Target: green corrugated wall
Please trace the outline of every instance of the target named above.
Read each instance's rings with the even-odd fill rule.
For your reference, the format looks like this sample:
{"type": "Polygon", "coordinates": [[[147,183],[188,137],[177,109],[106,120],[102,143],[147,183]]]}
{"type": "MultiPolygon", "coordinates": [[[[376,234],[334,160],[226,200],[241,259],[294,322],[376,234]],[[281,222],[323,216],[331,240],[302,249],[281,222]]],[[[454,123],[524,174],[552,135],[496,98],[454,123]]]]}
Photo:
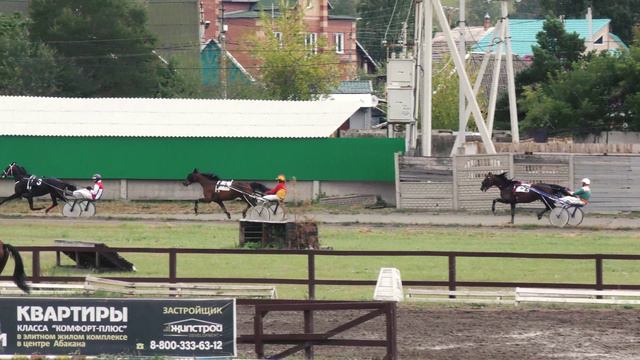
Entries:
{"type": "Polygon", "coordinates": [[[285,173],[289,178],[294,176],[299,180],[368,181],[394,181],[394,153],[403,151],[404,144],[403,139],[364,138],[272,139],[240,138],[136,138],[114,137],[52,137],[0,136],[0,167],[4,168],[12,161],[16,161],[30,172],[40,176],[67,178],[87,178],[99,171],[107,179],[141,179],[174,180],[184,179],[195,167],[204,172],[213,172],[226,179],[272,179],[279,173],[285,173]]]}

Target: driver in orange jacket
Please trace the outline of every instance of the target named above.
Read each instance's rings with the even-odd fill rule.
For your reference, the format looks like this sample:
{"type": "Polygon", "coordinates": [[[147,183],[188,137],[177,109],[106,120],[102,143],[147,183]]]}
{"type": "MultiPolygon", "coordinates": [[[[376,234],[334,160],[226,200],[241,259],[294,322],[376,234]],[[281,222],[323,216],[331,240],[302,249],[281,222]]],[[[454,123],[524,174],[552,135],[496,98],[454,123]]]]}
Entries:
{"type": "Polygon", "coordinates": [[[286,179],[284,175],[281,174],[277,176],[276,180],[278,180],[278,184],[272,189],[266,192],[263,198],[270,201],[284,201],[286,196],[287,189],[286,188],[286,179]]]}

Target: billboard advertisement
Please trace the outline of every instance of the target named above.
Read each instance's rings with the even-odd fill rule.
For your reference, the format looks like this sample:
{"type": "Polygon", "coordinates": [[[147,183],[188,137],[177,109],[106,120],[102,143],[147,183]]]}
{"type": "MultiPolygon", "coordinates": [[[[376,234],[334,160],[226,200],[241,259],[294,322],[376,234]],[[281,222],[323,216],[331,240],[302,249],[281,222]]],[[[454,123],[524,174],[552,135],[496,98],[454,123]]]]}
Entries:
{"type": "Polygon", "coordinates": [[[144,356],[232,357],[236,355],[236,320],[235,299],[96,299],[30,298],[0,298],[0,354],[5,355],[100,355],[104,354],[144,356]]]}

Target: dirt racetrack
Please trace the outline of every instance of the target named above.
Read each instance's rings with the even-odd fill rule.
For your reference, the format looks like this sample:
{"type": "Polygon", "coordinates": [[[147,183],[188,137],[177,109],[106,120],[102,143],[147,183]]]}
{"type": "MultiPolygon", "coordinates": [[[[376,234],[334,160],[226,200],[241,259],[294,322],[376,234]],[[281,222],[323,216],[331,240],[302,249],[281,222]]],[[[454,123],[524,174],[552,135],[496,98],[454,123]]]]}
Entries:
{"type": "MultiPolygon", "coordinates": [[[[615,308],[536,308],[507,306],[486,308],[461,307],[449,308],[438,306],[420,306],[403,304],[398,310],[398,347],[400,359],[466,360],[471,359],[614,359],[622,360],[640,359],[640,309],[615,308]]],[[[326,347],[315,347],[315,359],[382,359],[385,353],[383,348],[326,347]]],[[[265,316],[265,333],[302,332],[303,326],[302,314],[278,313],[265,316]]],[[[375,319],[345,333],[337,338],[383,339],[385,328],[384,319],[375,319]]],[[[362,314],[355,312],[319,312],[315,314],[316,332],[320,332],[340,325],[362,314]]],[[[253,326],[252,309],[247,307],[238,307],[238,334],[249,334],[253,326]]],[[[253,346],[239,345],[240,358],[254,358],[253,346]]],[[[266,345],[266,356],[273,355],[285,348],[266,345]]]]}

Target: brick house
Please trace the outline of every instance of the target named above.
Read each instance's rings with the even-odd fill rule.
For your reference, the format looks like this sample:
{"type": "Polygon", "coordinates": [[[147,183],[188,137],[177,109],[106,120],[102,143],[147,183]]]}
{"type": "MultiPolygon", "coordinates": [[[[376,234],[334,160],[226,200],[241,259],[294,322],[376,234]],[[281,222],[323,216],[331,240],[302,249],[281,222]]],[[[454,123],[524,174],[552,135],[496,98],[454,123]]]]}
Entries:
{"type": "MultiPolygon", "coordinates": [[[[250,78],[254,78],[257,73],[257,63],[245,42],[246,36],[260,32],[260,11],[269,11],[276,17],[279,11],[277,0],[201,0],[201,43],[203,47],[214,44],[213,48],[219,51],[221,46],[220,41],[224,33],[224,45],[227,59],[233,64],[233,69],[240,69],[250,78]]],[[[378,66],[359,43],[356,34],[356,18],[350,16],[336,15],[328,15],[331,6],[328,0],[300,0],[296,5],[304,6],[305,18],[308,31],[307,37],[312,44],[322,37],[326,39],[328,46],[338,54],[341,64],[341,72],[340,76],[342,80],[354,79],[359,70],[369,73],[374,73],[378,66]]]]}

